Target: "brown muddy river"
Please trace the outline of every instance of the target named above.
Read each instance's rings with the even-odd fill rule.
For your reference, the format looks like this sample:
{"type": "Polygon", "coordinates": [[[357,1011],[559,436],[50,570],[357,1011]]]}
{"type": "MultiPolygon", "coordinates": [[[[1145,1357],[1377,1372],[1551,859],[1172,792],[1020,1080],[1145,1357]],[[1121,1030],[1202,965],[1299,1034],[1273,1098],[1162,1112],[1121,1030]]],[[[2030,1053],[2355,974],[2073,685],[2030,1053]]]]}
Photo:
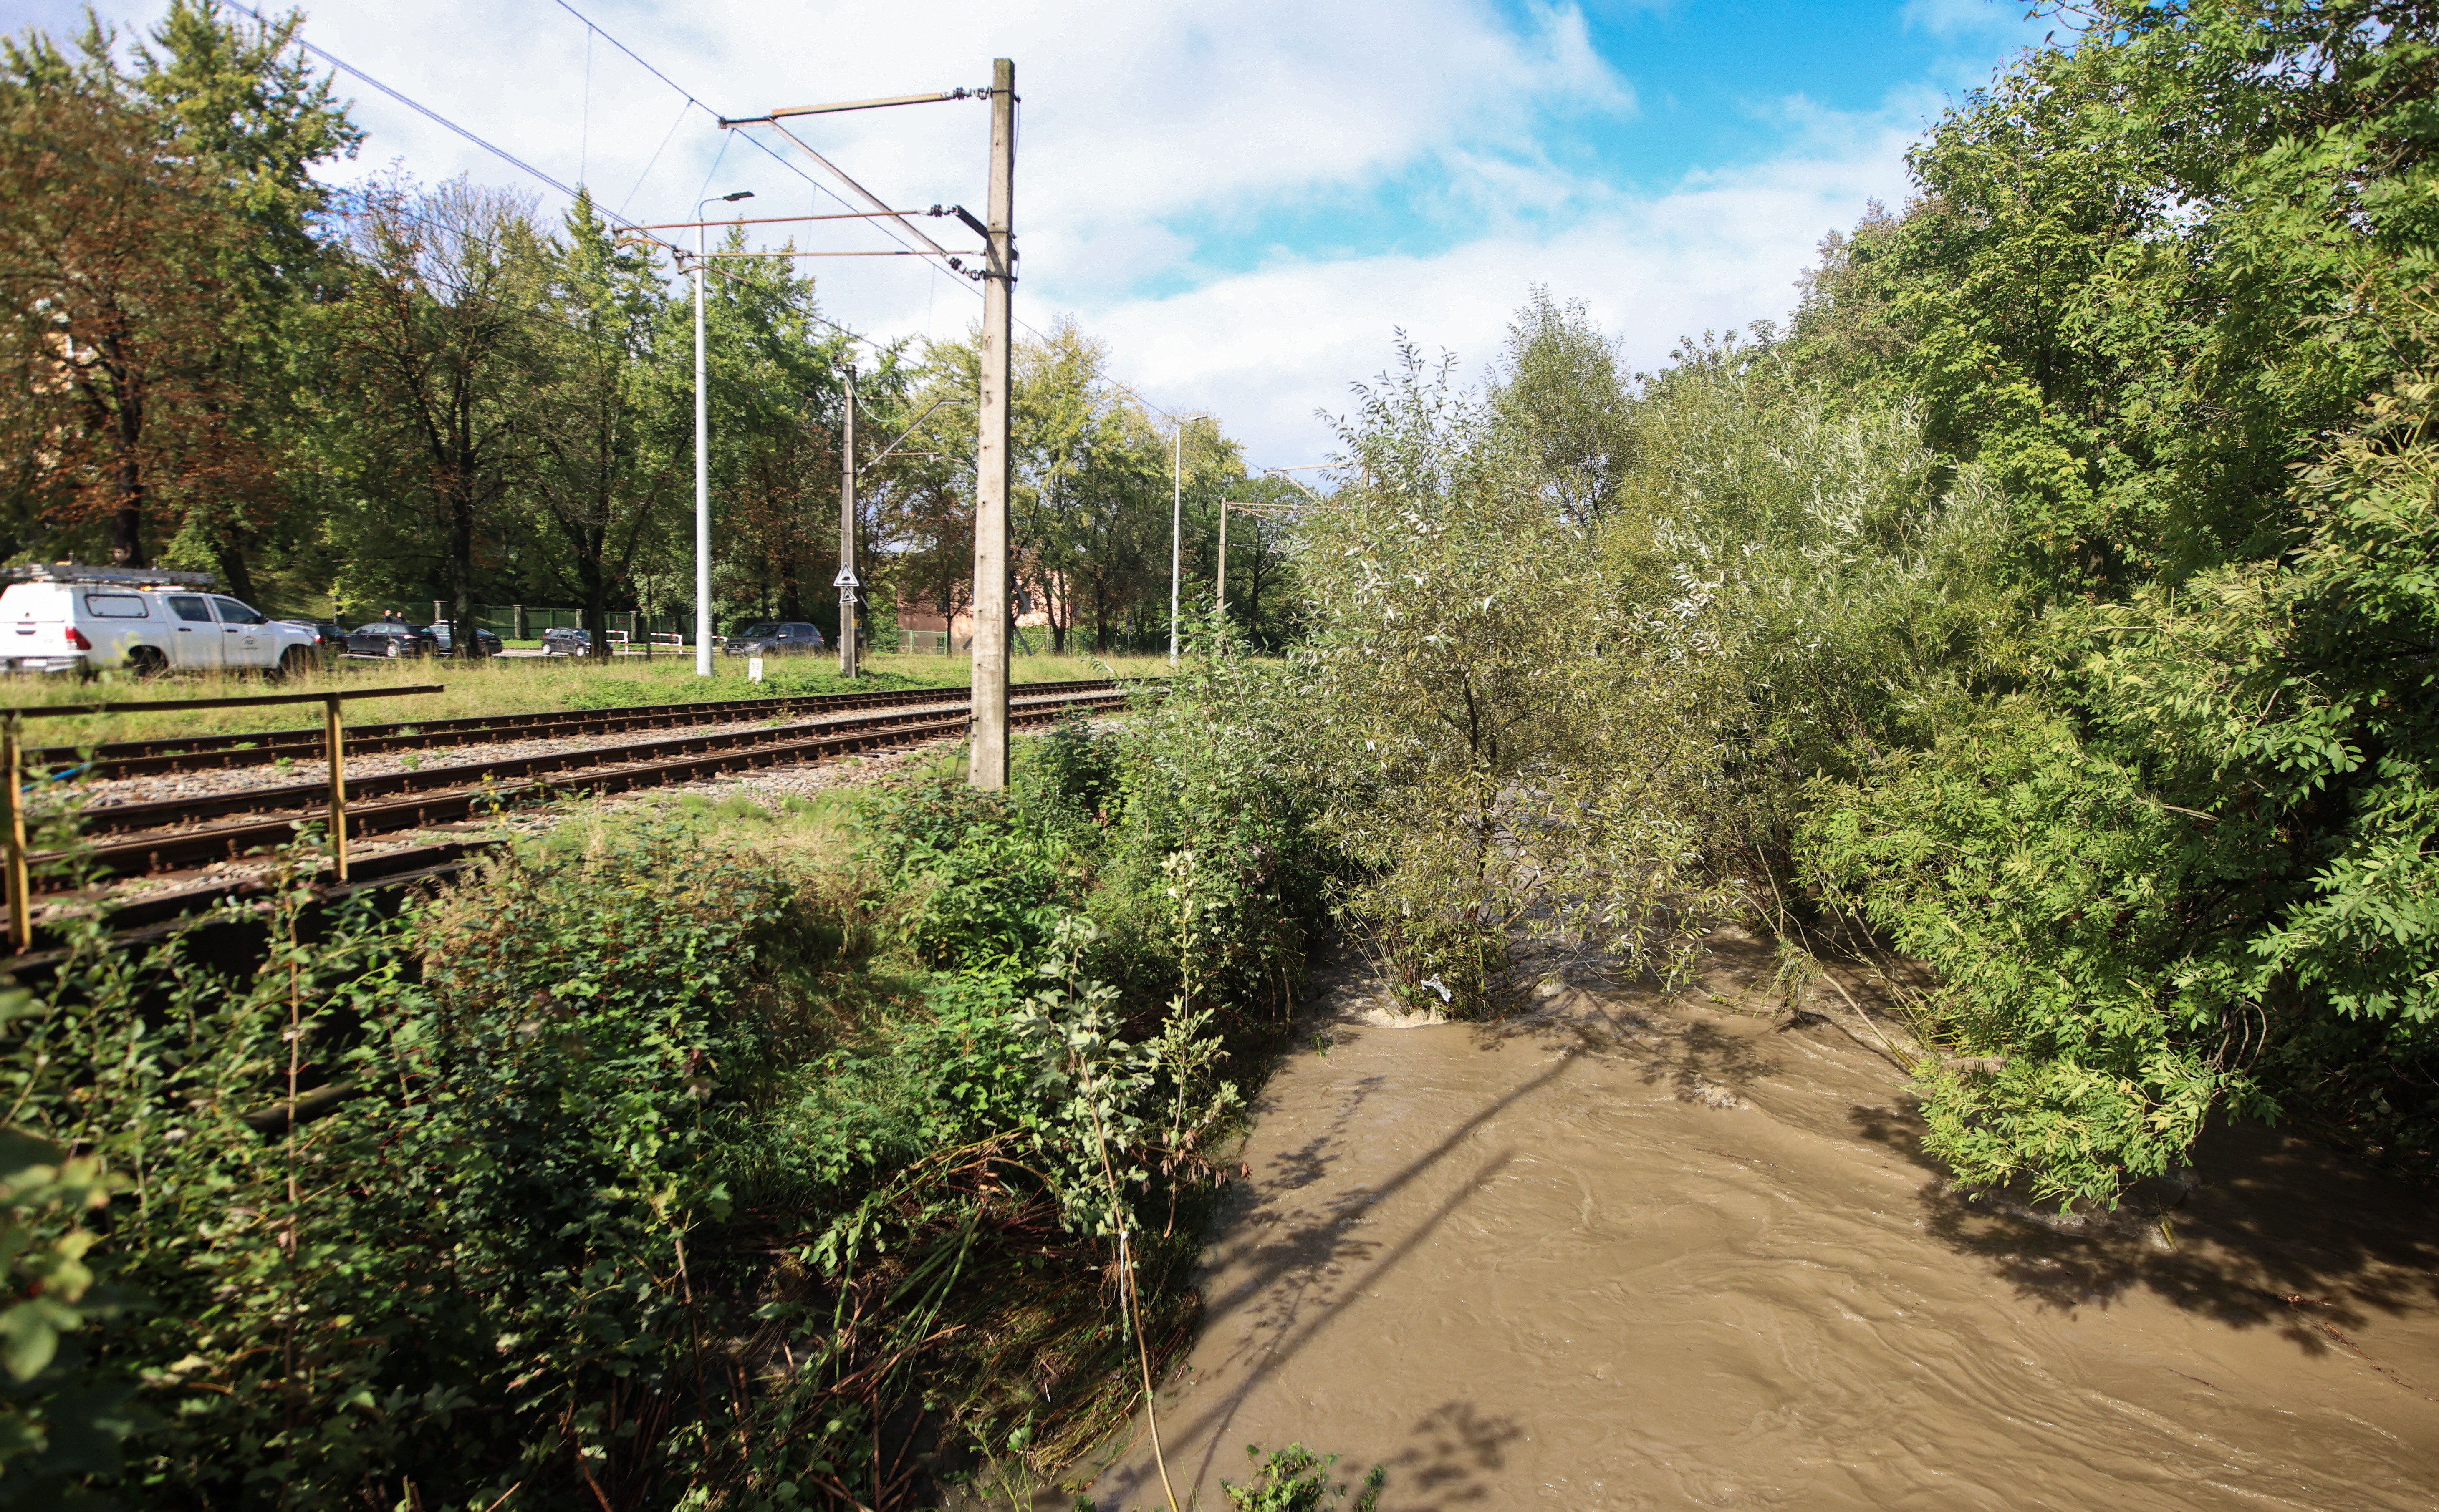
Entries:
{"type": "MultiPolygon", "coordinates": [[[[1296,1052],[1270,1081],[1245,1157],[1254,1166],[1210,1251],[1203,1336],[1162,1391],[1163,1432],[1179,1497],[1224,1508],[1217,1479],[1245,1480],[1245,1445],[1302,1443],[1351,1471],[1388,1466],[1384,1512],[1468,1508],[2430,1509],[2439,1500],[2439,1233],[2427,1198],[2314,1146],[2259,1130],[2217,1137],[2198,1158],[2201,1183],[2162,1224],[2135,1212],[2081,1223],[1955,1197],[1915,1149],[1916,1123],[1894,1068],[1827,1024],[1791,1029],[1690,999],[1556,993],[1540,1012],[1495,1025],[1384,1026],[1360,983],[1342,984],[1323,1005],[1332,1049],[1296,1052]]],[[[1103,1512],[1166,1505],[1141,1440],[1093,1488],[1103,1512]]]]}

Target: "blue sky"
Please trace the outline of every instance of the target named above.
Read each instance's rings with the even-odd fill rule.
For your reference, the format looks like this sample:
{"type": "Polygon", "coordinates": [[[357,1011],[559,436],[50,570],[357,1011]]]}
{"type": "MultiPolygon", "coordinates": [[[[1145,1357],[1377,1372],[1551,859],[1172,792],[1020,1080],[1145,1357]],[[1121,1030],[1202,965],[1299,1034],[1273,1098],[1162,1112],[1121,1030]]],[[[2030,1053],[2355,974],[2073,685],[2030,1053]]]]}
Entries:
{"type": "MultiPolygon", "coordinates": [[[[1197,7],[1126,0],[958,0],[855,6],[837,0],[327,0],[308,8],[310,40],[548,172],[647,221],[685,220],[701,194],[752,187],[756,214],[838,209],[817,169],[777,137],[743,142],[611,44],[614,37],[715,111],[738,116],[782,105],[986,82],[991,56],[1015,57],[1025,104],[1016,220],[1026,256],[1018,314],[1038,329],[1069,315],[1110,343],[1114,367],[1156,405],[1216,414],[1269,466],[1313,461],[1329,440],[1315,409],[1344,409],[1348,385],[1385,365],[1397,329],[1481,366],[1533,284],[1588,301],[1635,365],[1656,365],[1678,335],[1784,315],[1811,246],[1875,199],[1902,200],[1904,149],[1947,104],[2047,29],[2016,4],[1964,0],[1828,4],[1490,0],[1240,0],[1197,7]]],[[[894,204],[982,203],[986,120],[970,102],[817,118],[800,134],[894,204]]],[[[892,257],[815,263],[832,313],[875,337],[956,333],[976,314],[971,285],[892,257]]],[[[496,158],[359,83],[343,80],[372,136],[361,160],[332,169],[344,180],[393,163],[428,179],[462,172],[559,197],[496,158]]],[[[80,8],[55,0],[0,0],[0,25],[71,27],[80,8]]],[[[158,14],[152,0],[99,0],[102,16],[133,28],[158,14]]],[[[823,244],[840,250],[886,248],[875,233],[832,224],[823,244]]]]}

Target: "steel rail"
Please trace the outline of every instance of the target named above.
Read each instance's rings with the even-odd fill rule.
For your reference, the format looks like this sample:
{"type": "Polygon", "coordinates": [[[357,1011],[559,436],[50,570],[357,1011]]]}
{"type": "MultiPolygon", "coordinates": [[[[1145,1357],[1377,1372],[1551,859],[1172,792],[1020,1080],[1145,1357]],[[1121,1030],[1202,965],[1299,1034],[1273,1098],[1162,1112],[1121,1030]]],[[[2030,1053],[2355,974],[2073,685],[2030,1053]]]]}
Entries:
{"type": "MultiPolygon", "coordinates": [[[[828,713],[920,704],[960,706],[969,701],[968,689],[952,687],[657,704],[590,710],[565,710],[349,726],[347,738],[352,752],[364,754],[615,733],[632,730],[761,719],[791,713],[828,713]]],[[[91,748],[51,747],[27,752],[29,762],[54,774],[107,778],[263,765],[322,754],[325,733],[319,729],[288,730],[115,742],[91,748]]],[[[1016,685],[1020,697],[1114,689],[1118,685],[1108,679],[1016,685]]]]}
{"type": "MultiPolygon", "coordinates": [[[[351,837],[409,829],[487,816],[513,805],[576,792],[614,792],[964,736],[970,727],[967,717],[879,716],[865,728],[827,727],[796,738],[771,738],[787,731],[738,732],[746,738],[695,737],[627,747],[571,752],[485,767],[470,766],[398,776],[454,779],[455,786],[441,791],[399,792],[386,802],[349,803],[346,821],[351,837]],[[619,762],[618,756],[665,746],[693,747],[668,757],[619,762]],[[498,771],[512,765],[536,779],[501,784],[498,771]],[[542,780],[548,769],[564,774],[542,780]]],[[[74,861],[89,874],[132,876],[239,859],[250,850],[293,840],[297,828],[329,810],[305,801],[276,816],[181,828],[153,827],[113,841],[33,854],[35,863],[74,861]]],[[[1111,691],[1032,698],[1011,715],[1026,725],[1054,721],[1070,710],[1123,707],[1126,694],[1111,691]]],[[[258,813],[268,793],[299,799],[323,792],[317,784],[223,796],[251,802],[258,813]]],[[[122,807],[126,810],[181,810],[185,819],[196,816],[190,802],[122,807]]],[[[114,813],[106,808],[83,816],[89,821],[114,813]]]]}
{"type": "MultiPolygon", "coordinates": [[[[942,709],[866,715],[665,738],[349,778],[351,802],[613,764],[658,761],[721,750],[741,749],[803,738],[810,734],[850,734],[942,718],[962,709],[959,703],[942,709]]],[[[236,813],[326,809],[327,784],[319,782],[256,787],[217,793],[87,809],[77,813],[82,832],[91,834],[158,828],[236,813]]]]}

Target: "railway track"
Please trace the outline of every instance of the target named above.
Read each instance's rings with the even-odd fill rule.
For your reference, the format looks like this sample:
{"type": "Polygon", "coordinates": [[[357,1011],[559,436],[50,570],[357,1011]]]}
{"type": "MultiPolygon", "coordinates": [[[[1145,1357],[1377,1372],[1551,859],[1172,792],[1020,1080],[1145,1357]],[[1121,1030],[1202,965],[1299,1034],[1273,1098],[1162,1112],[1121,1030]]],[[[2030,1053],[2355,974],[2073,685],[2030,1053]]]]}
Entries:
{"type": "MultiPolygon", "coordinates": [[[[965,689],[946,688],[668,703],[596,710],[560,711],[350,726],[346,746],[351,756],[699,726],[709,723],[828,716],[877,709],[965,704],[965,689]]],[[[115,742],[92,748],[59,746],[28,751],[28,766],[58,777],[117,778],[227,769],[321,759],[324,732],[318,728],[115,742]]],[[[1113,690],[1117,685],[1109,679],[1011,685],[1012,700],[1113,690]]]]}
{"type": "MultiPolygon", "coordinates": [[[[350,839],[487,819],[512,807],[580,792],[612,793],[963,737],[970,727],[964,701],[942,709],[935,694],[926,709],[842,718],[831,704],[821,719],[399,773],[350,780],[346,820],[350,839]]],[[[172,873],[240,859],[251,851],[293,841],[298,825],[329,821],[328,786],[320,780],[163,801],[96,808],[80,814],[80,841],[74,855],[84,875],[119,878],[172,873]]],[[[1101,683],[1067,691],[1036,691],[1041,684],[1011,689],[1010,723],[1021,726],[1053,722],[1072,709],[1103,710],[1123,707],[1127,694],[1113,684],[1101,683]]],[[[67,889],[67,850],[50,849],[29,855],[37,877],[51,876],[51,892],[67,889]]],[[[669,712],[706,705],[671,705],[661,711],[692,725],[704,720],[669,712]]],[[[501,738],[532,739],[535,728],[527,723],[501,738]]]]}

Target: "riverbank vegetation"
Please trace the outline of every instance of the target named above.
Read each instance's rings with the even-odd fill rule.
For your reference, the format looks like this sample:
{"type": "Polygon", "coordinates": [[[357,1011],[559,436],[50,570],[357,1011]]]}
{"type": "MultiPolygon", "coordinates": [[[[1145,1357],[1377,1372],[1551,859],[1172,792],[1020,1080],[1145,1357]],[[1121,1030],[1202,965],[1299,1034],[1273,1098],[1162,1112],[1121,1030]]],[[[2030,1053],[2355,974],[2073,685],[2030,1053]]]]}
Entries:
{"type": "Polygon", "coordinates": [[[1,1316],[0,1505],[48,1505],[76,1486],[151,1506],[893,1506],[996,1463],[1052,1472],[1123,1420],[1195,1320],[1188,1276],[1243,1093],[1284,1030],[1322,899],[1302,799],[1255,759],[1239,666],[1220,663],[1131,711],[1121,732],[1075,722],[1025,746],[1010,795],[980,794],[942,769],[854,798],[584,820],[396,917],[314,914],[304,877],[280,878],[240,914],[269,936],[262,965],[230,971],[190,942],[131,952],[95,934],[5,1005],[10,1309],[1,1316]]]}
{"type": "MultiPolygon", "coordinates": [[[[1930,1148],[1965,1183],[2098,1202],[2181,1164],[2214,1117],[2277,1117],[2427,1171],[2439,1131],[2433,772],[2439,502],[2431,217],[2439,35],[2422,9],[2378,3],[2103,2],[1940,119],[1913,155],[1917,195],[1825,241],[1790,323],[1687,341],[1661,372],[1630,373],[1581,307],[1537,294],[1480,386],[1411,347],[1344,420],[1340,487],[1290,529],[1304,637],[1282,663],[1251,661],[1243,611],[1198,627],[1184,677],[1112,733],[1074,725],[1029,747],[1006,799],[935,773],[846,806],[719,807],[659,826],[591,818],[397,917],[314,916],[294,876],[248,905],[269,956],[237,970],[179,941],[132,952],[92,936],[0,1004],[8,1310],[0,1315],[0,1504],[50,1505],[73,1488],[151,1506],[890,1506],[998,1460],[1052,1472],[1121,1420],[1194,1317],[1187,1277],[1244,1092],[1287,1026],[1309,946],[1333,912],[1416,1005],[1496,1012],[1522,938],[1583,942],[1676,981],[1725,921],[1772,931],[1793,991],[1831,954],[1929,968],[1899,975],[1930,1148]]],[[[1150,456],[1136,419],[1084,404],[1058,423],[1150,456]]],[[[775,282],[723,294],[786,331],[811,308],[775,282]]],[[[1095,499],[1083,465],[1037,472],[1038,502],[1095,499]]],[[[575,258],[602,233],[571,222],[543,257],[575,258]]],[[[10,109],[45,101],[21,59],[10,109]]]]}
{"type": "Polygon", "coordinates": [[[1322,620],[1304,672],[1322,703],[1299,754],[1332,774],[1325,826],[1367,877],[1348,901],[1413,995],[1477,1002],[1516,929],[1593,934],[1666,974],[1731,916],[1774,927],[1802,977],[1809,947],[1894,951],[1932,969],[1936,986],[1910,993],[1929,1145],[1967,1183],[2111,1201],[2126,1181],[2177,1168],[2214,1116],[2279,1117],[2427,1171],[2439,1137],[2439,869],[2432,859],[2439,540],[2430,208],[2439,33],[2418,7],[2189,0],[2060,8],[2056,37],[1946,114],[1912,153],[1916,196],[1825,240],[1791,323],[1687,342],[1660,373],[1628,374],[1581,308],[1537,296],[1488,382],[1470,390],[1412,350],[1344,423],[1347,474],[1302,562],[1322,620]]]}

